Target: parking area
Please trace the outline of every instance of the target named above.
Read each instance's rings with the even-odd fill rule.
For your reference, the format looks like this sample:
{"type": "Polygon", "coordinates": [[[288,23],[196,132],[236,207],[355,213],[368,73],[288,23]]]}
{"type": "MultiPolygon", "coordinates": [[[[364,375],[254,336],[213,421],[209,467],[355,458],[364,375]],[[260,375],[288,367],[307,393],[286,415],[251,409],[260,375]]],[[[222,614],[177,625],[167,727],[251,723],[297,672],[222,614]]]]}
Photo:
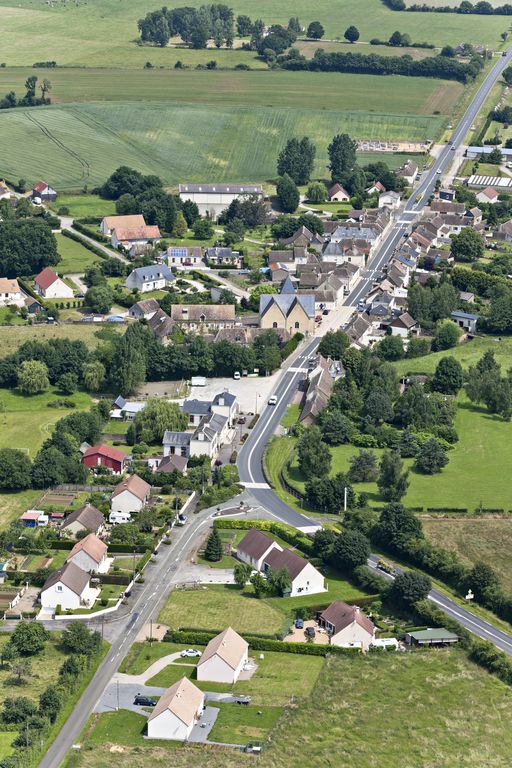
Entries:
{"type": "Polygon", "coordinates": [[[206,743],[220,711],[218,707],[205,706],[205,707],[199,720],[194,726],[190,734],[188,741],[198,743],[206,743]]]}
{"type": "Polygon", "coordinates": [[[298,628],[293,624],[289,634],[284,639],[285,642],[311,642],[306,635],[305,630],[310,627],[314,628],[315,632],[312,642],[319,645],[329,645],[329,638],[325,630],[319,627],[318,623],[314,620],[305,620],[303,628],[298,628]]]}
{"type": "Polygon", "coordinates": [[[211,400],[219,393],[226,389],[237,396],[241,413],[253,413],[261,411],[278,379],[279,372],[267,377],[244,377],[238,380],[231,378],[225,378],[207,379],[207,386],[191,387],[189,397],[201,400],[211,400]]]}

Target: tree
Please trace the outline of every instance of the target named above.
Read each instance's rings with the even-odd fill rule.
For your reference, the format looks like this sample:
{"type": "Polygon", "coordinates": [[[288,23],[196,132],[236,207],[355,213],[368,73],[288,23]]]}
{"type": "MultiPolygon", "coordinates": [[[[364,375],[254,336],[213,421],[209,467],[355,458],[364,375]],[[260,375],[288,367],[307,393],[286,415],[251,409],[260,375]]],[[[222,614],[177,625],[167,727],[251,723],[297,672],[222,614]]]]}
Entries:
{"type": "Polygon", "coordinates": [[[253,587],[256,598],[260,598],[264,596],[268,591],[268,587],[266,579],[259,573],[254,573],[250,578],[250,582],[253,587]]]}
{"type": "Polygon", "coordinates": [[[318,353],[324,357],[330,357],[335,360],[341,360],[345,351],[349,348],[349,340],[347,334],[343,331],[339,331],[328,331],[322,338],[318,348],[318,353]]]}
{"type": "Polygon", "coordinates": [[[56,240],[49,225],[41,216],[37,218],[7,219],[0,221],[0,274],[5,277],[14,278],[20,275],[30,275],[39,273],[44,267],[56,265],[59,260],[56,240]]]}
{"type": "Polygon", "coordinates": [[[88,392],[99,392],[105,380],[106,371],[105,366],[99,361],[92,361],[83,365],[82,370],[82,376],[84,387],[88,392]]]}
{"type": "Polygon", "coordinates": [[[344,530],[337,538],[334,544],[332,559],[333,565],[343,571],[350,572],[360,565],[366,564],[370,553],[370,543],[367,537],[357,530],[344,530]]]}
{"type": "Polygon", "coordinates": [[[407,427],[403,432],[402,430],[399,447],[399,451],[402,458],[410,458],[415,457],[418,453],[420,446],[419,442],[415,434],[407,427]]]}
{"type": "Polygon", "coordinates": [[[403,45],[403,38],[402,34],[398,31],[396,31],[390,36],[389,41],[389,45],[393,47],[399,47],[403,45]]]}
{"type": "Polygon", "coordinates": [[[208,219],[203,219],[199,218],[194,221],[192,227],[195,239],[202,240],[208,240],[213,236],[214,232],[214,228],[212,222],[208,219]]]}
{"type": "Polygon", "coordinates": [[[431,438],[424,443],[420,448],[416,459],[415,466],[417,470],[426,474],[434,474],[439,473],[448,462],[448,457],[445,450],[435,438],[431,438]]]}
{"type": "Polygon", "coordinates": [[[11,637],[11,643],[19,654],[26,656],[35,655],[44,649],[46,640],[49,638],[49,634],[42,624],[35,622],[22,621],[16,627],[11,637]]]}
{"type": "Polygon", "coordinates": [[[387,335],[376,345],[375,350],[379,357],[385,360],[392,361],[401,360],[404,356],[404,347],[402,338],[399,336],[387,335]]]}
{"type": "Polygon", "coordinates": [[[360,450],[358,454],[353,455],[350,459],[349,479],[353,482],[372,482],[376,481],[379,472],[378,468],[376,455],[370,450],[360,450]]]}
{"type": "Polygon", "coordinates": [[[508,85],[512,85],[512,67],[510,66],[504,70],[502,74],[503,78],[507,84],[508,85]]]}
{"type": "Polygon", "coordinates": [[[492,164],[501,165],[503,158],[500,150],[498,147],[494,147],[487,157],[487,162],[492,164]]]}
{"type": "Polygon", "coordinates": [[[393,406],[391,399],[387,393],[378,389],[373,389],[369,394],[366,399],[363,410],[364,415],[368,421],[376,425],[384,422],[388,422],[392,421],[394,415],[393,406]]]}
{"type": "Polygon", "coordinates": [[[291,591],[292,582],[289,570],[285,567],[278,569],[270,569],[267,573],[267,579],[268,591],[272,594],[283,596],[291,591]]]}
{"type": "Polygon", "coordinates": [[[138,440],[148,444],[161,444],[165,431],[182,431],[186,429],[188,423],[186,414],[184,414],[177,404],[157,397],[147,399],[144,409],[137,414],[134,422],[138,440]]]}
{"type": "Polygon", "coordinates": [[[316,39],[314,40],[320,39],[324,36],[325,32],[324,28],[321,23],[317,21],[312,21],[309,25],[307,29],[307,37],[311,39],[316,39]]]}
{"type": "Polygon", "coordinates": [[[4,699],[3,708],[1,715],[2,722],[8,724],[16,724],[25,722],[30,717],[37,713],[37,709],[36,705],[32,700],[25,697],[19,697],[13,698],[9,697],[4,699]]]}
{"type": "Polygon", "coordinates": [[[94,286],[88,289],[85,295],[85,305],[95,313],[104,314],[108,313],[111,308],[114,301],[114,297],[112,289],[107,284],[94,286]]]}
{"type": "Polygon", "coordinates": [[[322,559],[323,563],[328,563],[331,558],[333,549],[337,536],[333,531],[322,527],[320,527],[315,533],[313,537],[313,546],[315,554],[322,559]]]}
{"type": "Polygon", "coordinates": [[[402,472],[403,467],[403,463],[398,452],[392,451],[385,451],[381,459],[379,470],[378,485],[380,493],[384,500],[389,501],[399,501],[405,494],[409,485],[408,472],[402,472]]]}
{"type": "Polygon", "coordinates": [[[461,262],[473,262],[483,257],[485,249],[483,238],[476,230],[470,227],[465,227],[457,234],[451,236],[450,252],[454,259],[461,262]]]}
{"type": "Polygon", "coordinates": [[[315,146],[307,136],[301,139],[293,138],[288,140],[278,157],[277,168],[278,175],[282,177],[287,174],[295,183],[301,185],[309,182],[314,165],[316,150],[315,146]]]}
{"type": "Polygon", "coordinates": [[[31,671],[31,665],[29,660],[25,659],[19,659],[11,665],[11,671],[14,677],[13,681],[17,685],[21,685],[26,682],[26,678],[30,675],[31,671]]]}
{"type": "Polygon", "coordinates": [[[175,237],[180,238],[184,238],[187,232],[188,228],[187,222],[182,212],[178,210],[176,217],[172,233],[175,237]]]}
{"type": "Polygon", "coordinates": [[[399,603],[404,604],[408,607],[412,607],[417,602],[426,598],[432,587],[429,577],[421,573],[414,571],[409,571],[400,573],[396,576],[390,591],[392,599],[399,603]]]}
{"type": "Polygon", "coordinates": [[[58,380],[57,385],[58,389],[65,395],[70,395],[77,391],[78,385],[78,380],[76,375],[70,371],[69,372],[63,373],[58,380]]]}
{"type": "Polygon", "coordinates": [[[238,15],[236,20],[237,32],[240,37],[247,37],[251,35],[253,30],[253,24],[249,16],[245,15],[238,15]]]}
{"type": "Polygon", "coordinates": [[[234,567],[233,574],[235,583],[242,589],[244,588],[251,575],[252,569],[250,565],[245,563],[237,563],[234,567]]]}
{"type": "Polygon", "coordinates": [[[356,430],[354,425],[349,418],[338,410],[335,410],[323,416],[321,427],[322,437],[329,445],[340,445],[344,443],[349,443],[356,430]]]}
{"type": "Polygon", "coordinates": [[[355,43],[359,39],[360,35],[359,30],[355,26],[351,25],[346,30],[344,34],[344,38],[351,43],[355,43]]]}
{"type": "Polygon", "coordinates": [[[222,542],[218,530],[214,527],[208,538],[204,553],[205,559],[212,562],[217,562],[221,560],[223,555],[222,542]]]}
{"type": "Polygon", "coordinates": [[[306,195],[308,201],[315,203],[321,203],[327,201],[327,189],[325,185],[321,182],[312,182],[308,187],[306,195]]]}
{"type": "Polygon", "coordinates": [[[347,476],[342,473],[338,473],[333,477],[314,477],[307,481],[305,488],[307,500],[313,508],[331,514],[340,514],[344,504],[345,492],[347,497],[347,506],[352,507],[355,503],[355,495],[347,476]]]}
{"type": "Polygon", "coordinates": [[[328,146],[329,168],[331,175],[332,183],[343,183],[345,180],[345,175],[352,171],[356,162],[356,152],[357,144],[346,134],[337,134],[328,146]]]}
{"type": "Polygon", "coordinates": [[[26,360],[20,364],[17,376],[18,386],[21,392],[26,395],[31,395],[38,394],[47,390],[50,385],[48,375],[48,368],[43,362],[36,360],[26,360]]]}
{"type": "Polygon", "coordinates": [[[29,456],[21,450],[9,448],[0,449],[0,489],[6,491],[17,491],[27,489],[31,484],[31,462],[29,456]]]}
{"type": "Polygon", "coordinates": [[[385,506],[382,511],[378,523],[375,528],[375,536],[386,548],[400,552],[407,548],[410,541],[422,537],[422,528],[421,523],[412,512],[408,510],[400,503],[393,503],[385,506]]]}
{"type": "Polygon", "coordinates": [[[457,394],[463,384],[463,372],[461,364],[453,357],[444,357],[438,362],[431,384],[433,390],[446,394],[453,395],[457,394]]]}
{"type": "Polygon", "coordinates": [[[332,458],[328,447],[323,441],[319,428],[314,426],[305,430],[297,444],[298,462],[299,468],[304,477],[308,479],[312,477],[323,477],[329,474],[332,458]]]}
{"type": "Polygon", "coordinates": [[[466,583],[467,588],[473,592],[477,600],[484,598],[487,592],[494,589],[499,586],[499,580],[495,572],[491,566],[484,562],[478,561],[469,572],[467,576],[466,583]]]}
{"type": "Polygon", "coordinates": [[[300,200],[299,191],[296,184],[288,174],[285,174],[279,178],[276,185],[276,191],[280,206],[282,210],[288,213],[292,213],[296,210],[300,200]]]}
{"type": "Polygon", "coordinates": [[[41,715],[48,717],[51,723],[55,723],[62,704],[58,688],[55,686],[50,685],[44,690],[39,699],[39,710],[41,715]]]}
{"type": "MultiPolygon", "coordinates": [[[[64,650],[69,653],[78,655],[91,656],[95,654],[99,649],[101,642],[101,635],[97,632],[89,630],[87,626],[82,622],[78,621],[69,622],[62,634],[61,643],[64,650]]],[[[126,528],[126,526],[116,526],[116,528],[126,528]]]]}
{"type": "Polygon", "coordinates": [[[445,320],[437,323],[432,348],[435,351],[441,351],[455,347],[458,343],[461,333],[460,329],[452,320],[445,320]]]}

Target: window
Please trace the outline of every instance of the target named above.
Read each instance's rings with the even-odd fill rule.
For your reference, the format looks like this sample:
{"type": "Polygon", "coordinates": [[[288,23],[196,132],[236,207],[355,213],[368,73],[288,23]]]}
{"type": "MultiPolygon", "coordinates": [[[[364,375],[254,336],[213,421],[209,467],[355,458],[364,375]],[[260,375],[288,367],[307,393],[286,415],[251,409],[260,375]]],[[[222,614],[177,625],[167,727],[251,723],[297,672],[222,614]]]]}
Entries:
{"type": "Polygon", "coordinates": [[[279,327],[278,326],[277,322],[273,322],[273,323],[272,327],[275,328],[279,327]]]}
{"type": "Polygon", "coordinates": [[[299,329],[300,328],[300,324],[297,320],[294,325],[295,329],[299,329]]]}
{"type": "Polygon", "coordinates": [[[58,592],[62,592],[63,590],[63,589],[62,585],[58,584],[56,587],[56,591],[58,592]]]}

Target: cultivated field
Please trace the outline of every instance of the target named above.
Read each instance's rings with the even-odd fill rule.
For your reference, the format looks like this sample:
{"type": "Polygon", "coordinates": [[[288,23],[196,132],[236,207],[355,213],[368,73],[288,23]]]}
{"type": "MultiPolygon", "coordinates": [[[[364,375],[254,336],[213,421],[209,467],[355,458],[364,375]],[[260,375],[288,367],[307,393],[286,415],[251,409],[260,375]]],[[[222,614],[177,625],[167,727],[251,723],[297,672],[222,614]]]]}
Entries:
{"type": "MultiPolygon", "coordinates": [[[[42,0],[23,0],[19,3],[9,0],[1,0],[0,19],[2,60],[9,66],[31,64],[51,57],[61,65],[90,65],[142,68],[148,59],[157,66],[173,66],[176,60],[205,61],[203,52],[183,51],[170,47],[159,49],[137,46],[137,20],[154,7],[138,0],[92,0],[67,4],[47,4],[42,0]]],[[[313,6],[305,0],[289,0],[277,4],[271,0],[262,0],[256,8],[252,0],[236,0],[231,4],[236,14],[245,13],[263,19],[266,24],[287,22],[291,16],[297,16],[304,25],[317,18],[326,29],[326,39],[342,38],[345,29],[352,23],[359,28],[362,42],[375,37],[386,39],[397,29],[410,35],[414,42],[427,40],[437,45],[456,44],[462,41],[492,45],[497,45],[500,33],[510,27],[507,17],[445,14],[414,14],[393,12],[379,0],[344,0],[334,12],[331,0],[321,0],[313,6]]],[[[230,67],[242,60],[253,65],[254,55],[235,50],[219,52],[213,49],[208,56],[230,67]]],[[[204,0],[193,0],[189,5],[200,6],[204,0]]]]}
{"type": "MultiPolygon", "coordinates": [[[[436,137],[464,91],[459,83],[425,79],[324,73],[258,72],[136,72],[128,77],[122,72],[57,70],[51,73],[55,100],[92,103],[66,104],[29,110],[16,110],[0,113],[0,134],[7,138],[0,162],[0,173],[8,178],[50,178],[57,189],[76,189],[101,183],[118,165],[131,165],[146,173],[156,173],[170,185],[184,180],[261,181],[275,176],[276,157],[289,137],[307,134],[318,146],[316,174],[325,175],[328,144],[334,134],[344,130],[355,138],[421,140],[436,137]]],[[[20,88],[30,70],[0,70],[0,91],[20,88]]]]}

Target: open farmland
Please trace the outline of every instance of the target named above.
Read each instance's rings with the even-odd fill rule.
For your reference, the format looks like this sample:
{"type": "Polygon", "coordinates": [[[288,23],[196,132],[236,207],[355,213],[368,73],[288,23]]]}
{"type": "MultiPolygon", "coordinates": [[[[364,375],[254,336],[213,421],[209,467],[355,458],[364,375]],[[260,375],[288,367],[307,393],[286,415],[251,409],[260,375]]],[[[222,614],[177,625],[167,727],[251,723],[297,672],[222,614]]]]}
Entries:
{"type": "MultiPolygon", "coordinates": [[[[290,136],[307,135],[318,145],[316,174],[325,174],[328,144],[334,134],[343,130],[356,138],[422,140],[436,137],[463,92],[461,84],[427,79],[325,73],[257,72],[136,72],[128,78],[124,72],[78,71],[65,70],[51,73],[55,98],[67,102],[94,101],[86,104],[65,104],[29,110],[16,110],[0,113],[0,128],[5,150],[0,160],[0,173],[8,178],[51,178],[57,189],[69,189],[101,183],[118,165],[133,166],[144,172],[158,174],[168,185],[183,181],[262,181],[274,176],[277,154],[290,136]],[[314,103],[322,103],[321,118],[314,103]]],[[[28,70],[0,71],[0,90],[20,89],[28,70]]]]}
{"type": "MultiPolygon", "coordinates": [[[[0,45],[3,60],[8,66],[25,65],[51,57],[62,65],[142,68],[148,59],[156,66],[173,66],[177,58],[197,64],[198,52],[172,48],[150,48],[137,45],[137,20],[159,4],[149,5],[138,0],[90,0],[83,2],[47,4],[44,0],[0,0],[0,45]]],[[[375,37],[386,39],[397,29],[410,35],[414,42],[426,40],[439,46],[467,41],[497,46],[500,33],[509,28],[508,17],[472,15],[404,13],[391,11],[379,0],[343,0],[334,7],[331,0],[321,0],[313,6],[305,0],[283,0],[279,3],[263,0],[256,7],[251,0],[234,0],[232,4],[235,14],[242,13],[261,18],[268,24],[277,23],[286,24],[291,16],[298,16],[303,25],[317,19],[325,26],[327,40],[342,37],[345,29],[352,23],[359,28],[362,42],[375,37]]],[[[199,52],[200,60],[205,62],[204,53],[219,60],[219,65],[232,66],[241,61],[257,67],[253,54],[235,50],[199,52]]],[[[192,0],[188,5],[199,6],[204,0],[192,0]]]]}

